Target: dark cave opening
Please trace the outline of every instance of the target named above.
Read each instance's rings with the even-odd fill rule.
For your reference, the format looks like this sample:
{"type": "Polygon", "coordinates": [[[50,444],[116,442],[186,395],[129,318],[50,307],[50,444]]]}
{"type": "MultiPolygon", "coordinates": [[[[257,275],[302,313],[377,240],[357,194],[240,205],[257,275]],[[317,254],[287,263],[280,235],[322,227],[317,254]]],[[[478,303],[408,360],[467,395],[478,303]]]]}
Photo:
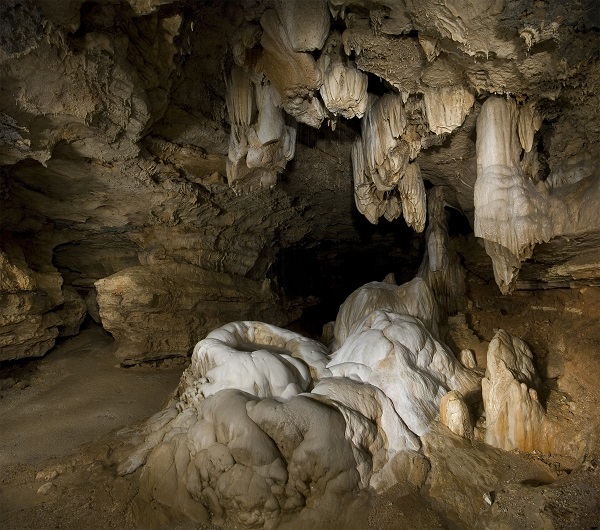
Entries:
{"type": "Polygon", "coordinates": [[[393,273],[398,284],[410,281],[415,275],[422,259],[425,241],[424,234],[417,234],[401,220],[390,222],[383,220],[377,225],[373,225],[357,212],[353,221],[357,236],[354,240],[340,241],[324,240],[312,245],[297,245],[280,250],[267,276],[276,282],[290,300],[304,299],[308,305],[299,319],[292,326],[301,329],[314,338],[320,336],[324,324],[335,319],[341,304],[354,290],[371,281],[382,281],[387,274],[393,273]]]}

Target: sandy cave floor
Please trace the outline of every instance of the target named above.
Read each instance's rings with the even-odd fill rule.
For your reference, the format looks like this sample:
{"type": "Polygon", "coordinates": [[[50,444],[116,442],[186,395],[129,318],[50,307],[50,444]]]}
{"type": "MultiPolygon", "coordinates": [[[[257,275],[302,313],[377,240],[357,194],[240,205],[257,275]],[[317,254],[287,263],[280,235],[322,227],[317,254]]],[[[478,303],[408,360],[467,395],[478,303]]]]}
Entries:
{"type": "MultiPolygon", "coordinates": [[[[138,474],[117,478],[115,468],[127,447],[127,428],[159,411],[175,389],[185,365],[180,361],[166,361],[124,369],[119,366],[113,354],[113,339],[98,326],[90,325],[77,337],[66,340],[42,359],[1,368],[0,377],[0,529],[66,529],[138,528],[128,513],[131,501],[136,493],[138,474]]],[[[484,447],[475,447],[461,439],[448,442],[447,433],[438,434],[434,428],[426,443],[440,455],[438,488],[448,489],[448,496],[455,495],[453,480],[460,480],[465,484],[473,479],[470,469],[475,461],[494,461],[493,469],[510,468],[510,473],[497,477],[498,497],[492,508],[484,504],[478,490],[477,511],[481,510],[482,528],[539,528],[540,513],[557,528],[600,528],[600,500],[594,498],[600,489],[600,471],[597,466],[575,473],[561,471],[561,464],[529,455],[525,458],[484,447]]],[[[354,521],[352,525],[342,524],[339,528],[391,529],[461,528],[430,497],[397,486],[379,496],[362,495],[345,512],[345,521],[354,521]]],[[[199,526],[185,521],[173,521],[159,528],[187,530],[199,526]]],[[[497,321],[493,312],[489,312],[489,323],[497,321]]],[[[292,523],[284,528],[297,528],[292,523]]]]}
{"type": "Polygon", "coordinates": [[[163,363],[158,367],[148,366],[122,369],[112,354],[113,339],[98,326],[90,326],[75,338],[67,340],[42,359],[7,369],[1,374],[4,387],[17,383],[0,393],[0,528],[122,528],[126,527],[126,506],[130,496],[130,483],[125,479],[115,479],[100,462],[108,462],[115,447],[115,441],[110,433],[144,419],[158,411],[177,385],[183,368],[181,363],[163,363]]]}

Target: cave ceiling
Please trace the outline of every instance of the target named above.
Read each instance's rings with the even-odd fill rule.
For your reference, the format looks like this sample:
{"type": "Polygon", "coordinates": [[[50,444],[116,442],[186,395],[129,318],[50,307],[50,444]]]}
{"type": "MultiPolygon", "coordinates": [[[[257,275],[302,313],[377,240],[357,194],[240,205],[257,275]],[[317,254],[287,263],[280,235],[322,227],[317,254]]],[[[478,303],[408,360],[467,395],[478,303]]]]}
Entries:
{"type": "Polygon", "coordinates": [[[476,273],[497,280],[506,292],[516,286],[568,284],[570,281],[597,282],[599,278],[600,14],[593,0],[570,2],[487,0],[196,1],[142,0],[4,0],[0,3],[0,155],[3,241],[17,241],[31,266],[38,255],[51,256],[66,282],[80,289],[130,266],[177,263],[264,280],[281,249],[313,246],[325,258],[341,260],[357,248],[415,266],[419,263],[426,191],[441,186],[447,206],[466,219],[478,240],[461,228],[465,263],[476,273]],[[501,138],[512,150],[515,139],[505,139],[511,126],[521,143],[506,164],[518,167],[536,214],[518,207],[507,222],[498,221],[496,209],[506,207],[485,203],[496,187],[475,193],[478,174],[495,163],[478,144],[478,123],[500,123],[499,113],[514,113],[506,131],[497,130],[485,137],[501,138]],[[497,232],[487,213],[498,223],[530,226],[514,249],[497,232]],[[408,223],[417,233],[393,228],[408,223]]]}

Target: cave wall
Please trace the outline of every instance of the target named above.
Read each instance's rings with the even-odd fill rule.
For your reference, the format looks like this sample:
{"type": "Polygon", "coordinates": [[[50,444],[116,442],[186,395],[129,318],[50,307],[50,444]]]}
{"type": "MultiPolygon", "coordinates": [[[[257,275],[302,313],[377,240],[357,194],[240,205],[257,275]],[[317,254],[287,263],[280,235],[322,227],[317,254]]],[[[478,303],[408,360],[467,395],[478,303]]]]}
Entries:
{"type": "MultiPolygon", "coordinates": [[[[475,188],[483,167],[476,148],[482,137],[482,109],[493,96],[518,110],[507,127],[518,144],[512,158],[526,189],[542,189],[571,216],[556,229],[529,237],[502,263],[510,263],[509,288],[596,283],[599,277],[597,152],[600,139],[598,12],[591,0],[567,7],[530,1],[448,2],[337,2],[314,2],[314,9],[297,11],[302,2],[173,2],[169,0],[69,1],[6,0],[0,7],[0,113],[2,288],[2,359],[44,355],[60,333],[81,319],[84,298],[88,313],[102,322],[122,345],[120,359],[134,360],[188,354],[193,343],[216,325],[250,314],[258,297],[273,308],[278,325],[292,321],[315,300],[289,299],[275,280],[287,248],[301,248],[347,267],[368,267],[369,256],[387,256],[416,270],[423,239],[395,229],[402,214],[419,231],[425,230],[425,188],[441,187],[446,204],[460,211],[476,229],[478,215],[475,188]],[[246,71],[258,106],[245,118],[232,110],[232,67],[246,71]],[[200,277],[235,286],[233,312],[208,309],[220,304],[212,286],[200,277]],[[355,207],[370,214],[383,228],[370,232],[355,207]],[[164,332],[153,335],[144,322],[150,316],[160,319],[164,332]],[[172,291],[193,292],[188,303],[160,293],[172,291]],[[365,159],[362,173],[352,155],[359,142],[365,159]],[[182,309],[195,314],[181,326],[182,309]],[[295,136],[293,158],[289,158],[290,135],[295,136]],[[397,113],[394,127],[388,127],[390,112],[397,113]],[[285,146],[276,134],[288,134],[285,146]],[[156,295],[146,297],[149,284],[156,295]]],[[[461,249],[466,265],[489,280],[494,271],[476,239],[464,236],[461,249]]],[[[510,212],[504,227],[523,214],[510,196],[498,206],[510,212]]],[[[495,244],[492,226],[474,234],[495,244]]]]}

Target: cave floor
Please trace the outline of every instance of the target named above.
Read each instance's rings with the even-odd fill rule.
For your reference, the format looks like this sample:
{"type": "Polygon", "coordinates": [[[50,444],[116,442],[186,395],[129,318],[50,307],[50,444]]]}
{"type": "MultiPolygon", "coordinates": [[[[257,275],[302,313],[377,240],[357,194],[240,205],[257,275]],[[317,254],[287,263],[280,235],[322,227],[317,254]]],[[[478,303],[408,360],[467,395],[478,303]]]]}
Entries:
{"type": "MultiPolygon", "coordinates": [[[[130,505],[137,491],[138,473],[122,477],[116,476],[116,465],[131,446],[132,426],[159,411],[175,389],[185,365],[174,360],[122,369],[113,354],[114,340],[99,327],[92,324],[76,337],[64,341],[44,358],[0,368],[0,526],[3,530],[64,528],[77,529],[139,528],[130,515],[130,505]]],[[[378,496],[363,495],[345,515],[345,521],[355,520],[353,525],[342,524],[340,528],[391,529],[465,528],[454,521],[462,519],[445,510],[457,500],[479,521],[475,527],[496,528],[596,528],[600,526],[600,468],[596,454],[586,456],[587,467],[571,466],[567,470],[563,462],[504,452],[434,433],[428,439],[432,469],[426,488],[420,493],[395,487],[378,496]],[[489,485],[498,495],[492,506],[485,505],[481,495],[489,485]],[[435,502],[427,491],[438,498],[435,502]]],[[[465,317],[483,341],[480,348],[474,347],[479,361],[484,361],[483,349],[499,322],[511,325],[535,347],[536,354],[549,352],[543,358],[545,375],[551,377],[556,363],[551,354],[559,338],[549,330],[573,312],[571,294],[560,305],[566,308],[556,313],[545,310],[560,292],[535,295],[535,306],[527,293],[512,298],[504,310],[507,300],[495,299],[487,293],[478,299],[488,301],[489,307],[472,308],[465,317]]],[[[589,313],[588,319],[567,321],[571,336],[578,332],[578,353],[588,362],[578,363],[579,358],[561,354],[574,379],[562,378],[566,390],[575,392],[574,383],[595,388],[598,338],[597,302],[600,289],[586,295],[573,307],[589,313]]],[[[597,416],[597,391],[578,404],[591,417],[597,416]]],[[[170,530],[200,528],[191,522],[171,521],[155,526],[170,530]]],[[[475,341],[473,334],[461,338],[460,332],[455,340],[475,341]]],[[[302,528],[290,520],[281,528],[302,528]]]]}
{"type": "Polygon", "coordinates": [[[179,363],[163,363],[159,366],[141,366],[127,369],[121,368],[112,353],[114,340],[99,327],[92,324],[77,336],[62,343],[42,359],[3,369],[2,375],[3,387],[13,385],[0,393],[0,527],[5,529],[46,528],[124,528],[131,525],[126,520],[127,505],[131,497],[129,480],[116,479],[110,471],[110,458],[118,443],[112,433],[148,417],[159,410],[176,387],[184,366],[179,363]]]}

